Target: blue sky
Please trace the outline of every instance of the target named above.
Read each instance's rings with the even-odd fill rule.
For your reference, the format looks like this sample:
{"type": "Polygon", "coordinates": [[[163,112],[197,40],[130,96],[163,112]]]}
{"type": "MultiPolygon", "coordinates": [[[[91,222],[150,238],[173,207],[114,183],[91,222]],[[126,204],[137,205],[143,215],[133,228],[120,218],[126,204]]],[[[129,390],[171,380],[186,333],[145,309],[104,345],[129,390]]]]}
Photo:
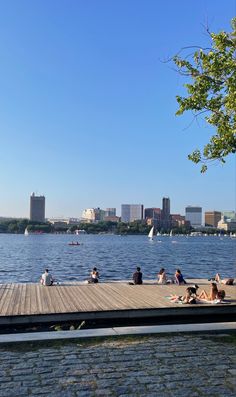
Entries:
{"type": "Polygon", "coordinates": [[[184,47],[194,45],[206,46],[210,43],[204,27],[207,23],[211,31],[230,30],[230,21],[236,14],[236,0],[201,0],[197,1],[178,0],[46,0],[0,0],[0,142],[1,146],[0,165],[0,216],[29,216],[29,196],[33,191],[46,195],[46,216],[81,216],[82,209],[93,207],[116,207],[119,215],[121,203],[142,203],[146,207],[160,207],[163,195],[171,198],[171,213],[183,213],[186,205],[200,205],[205,210],[217,210],[236,209],[236,157],[229,156],[225,165],[211,166],[205,175],[200,174],[200,168],[187,159],[187,155],[195,149],[204,145],[213,131],[202,121],[189,125],[192,119],[191,113],[176,118],[177,103],[174,96],[184,93],[184,79],[173,70],[173,65],[162,62],[184,47]]]}

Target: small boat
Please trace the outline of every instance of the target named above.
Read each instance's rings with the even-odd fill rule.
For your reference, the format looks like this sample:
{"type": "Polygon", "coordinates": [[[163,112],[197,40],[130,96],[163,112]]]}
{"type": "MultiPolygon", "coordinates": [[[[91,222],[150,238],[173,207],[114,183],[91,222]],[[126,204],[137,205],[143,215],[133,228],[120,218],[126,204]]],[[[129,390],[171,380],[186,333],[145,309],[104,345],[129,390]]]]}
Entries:
{"type": "Polygon", "coordinates": [[[68,245],[73,246],[78,246],[81,244],[78,242],[71,242],[69,243],[68,244],[68,245]]]}
{"type": "Polygon", "coordinates": [[[24,235],[28,236],[29,235],[28,228],[26,226],[24,233],[24,235]]]}
{"type": "Polygon", "coordinates": [[[149,239],[152,240],[153,240],[154,231],[154,227],[153,225],[148,235],[149,239]]]}

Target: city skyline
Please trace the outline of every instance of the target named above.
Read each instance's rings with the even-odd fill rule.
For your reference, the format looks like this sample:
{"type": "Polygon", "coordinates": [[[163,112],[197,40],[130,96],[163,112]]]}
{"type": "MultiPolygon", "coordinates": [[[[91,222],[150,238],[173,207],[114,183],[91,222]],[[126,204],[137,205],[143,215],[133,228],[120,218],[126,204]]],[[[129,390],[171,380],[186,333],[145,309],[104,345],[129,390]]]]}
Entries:
{"type": "Polygon", "coordinates": [[[202,119],[195,123],[191,114],[176,118],[175,113],[178,107],[175,96],[185,94],[183,85],[186,81],[175,72],[172,64],[164,62],[185,46],[196,46],[209,47],[209,37],[206,33],[205,26],[211,31],[230,30],[230,21],[236,14],[235,1],[201,0],[196,4],[187,0],[159,2],[154,0],[120,1],[71,1],[69,5],[65,0],[45,2],[25,0],[21,2],[14,0],[1,3],[0,28],[0,47],[1,55],[0,72],[1,93],[0,141],[2,149],[0,160],[0,179],[1,183],[0,216],[29,217],[28,196],[33,191],[46,196],[46,217],[79,216],[85,208],[99,207],[103,208],[114,207],[120,211],[121,203],[143,203],[146,208],[161,207],[162,196],[171,197],[171,212],[184,214],[184,208],[189,205],[202,207],[204,211],[236,210],[236,156],[230,154],[224,166],[217,164],[211,165],[205,175],[200,174],[200,167],[187,160],[187,155],[198,147],[202,147],[214,132],[202,119]]]}
{"type": "Polygon", "coordinates": [[[96,206],[84,208],[81,214],[71,214],[66,216],[63,214],[56,216],[50,216],[46,215],[46,196],[34,192],[30,194],[30,200],[28,210],[29,214],[24,217],[15,217],[11,215],[6,216],[0,213],[0,218],[8,217],[11,218],[24,218],[32,220],[36,220],[35,216],[37,217],[39,221],[43,222],[43,218],[47,219],[60,218],[73,218],[82,219],[83,215],[86,211],[97,210],[101,210],[105,212],[112,212],[112,215],[117,216],[122,218],[122,207],[132,206],[137,207],[142,207],[143,217],[145,211],[149,209],[162,210],[167,211],[167,218],[171,214],[177,214],[185,216],[187,208],[191,211],[192,208],[201,208],[202,215],[207,212],[218,211],[222,213],[225,212],[236,212],[234,209],[226,208],[222,209],[218,209],[212,208],[204,209],[203,207],[196,204],[188,204],[184,205],[182,212],[173,211],[172,206],[172,201],[170,197],[162,197],[161,202],[157,204],[159,205],[148,207],[143,203],[131,203],[127,204],[121,203],[118,208],[114,207],[104,207],[96,206]],[[36,202],[35,211],[36,211],[34,216],[32,212],[32,206],[34,199],[36,202]]]}

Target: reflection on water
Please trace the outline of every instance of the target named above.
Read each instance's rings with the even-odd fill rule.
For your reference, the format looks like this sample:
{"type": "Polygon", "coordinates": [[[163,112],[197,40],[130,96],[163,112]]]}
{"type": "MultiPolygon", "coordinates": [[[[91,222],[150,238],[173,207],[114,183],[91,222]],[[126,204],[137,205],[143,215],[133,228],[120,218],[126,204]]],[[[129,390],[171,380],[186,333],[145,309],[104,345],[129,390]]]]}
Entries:
{"type": "Polygon", "coordinates": [[[13,282],[37,282],[45,267],[49,268],[58,281],[81,281],[87,279],[91,268],[95,266],[100,270],[102,281],[125,279],[130,278],[136,266],[141,266],[143,273],[144,279],[155,279],[157,273],[161,267],[165,267],[171,276],[179,266],[185,277],[204,278],[212,277],[216,272],[220,272],[223,277],[235,276],[236,270],[236,240],[228,237],[220,238],[215,236],[209,237],[159,237],[151,241],[145,236],[88,235],[75,236],[69,235],[8,235],[0,234],[0,283],[13,282]],[[68,245],[72,240],[81,242],[77,247],[68,245]]]}

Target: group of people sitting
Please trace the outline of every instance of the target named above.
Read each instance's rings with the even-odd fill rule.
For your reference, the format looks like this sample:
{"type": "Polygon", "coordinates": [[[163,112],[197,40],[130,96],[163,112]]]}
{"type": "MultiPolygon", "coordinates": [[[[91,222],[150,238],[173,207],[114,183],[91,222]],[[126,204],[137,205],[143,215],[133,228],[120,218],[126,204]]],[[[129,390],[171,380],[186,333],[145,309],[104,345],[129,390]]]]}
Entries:
{"type": "Polygon", "coordinates": [[[186,292],[184,296],[174,295],[171,296],[171,301],[174,302],[179,302],[189,304],[196,304],[199,300],[199,302],[203,301],[220,302],[224,300],[225,296],[225,291],[223,290],[219,290],[216,283],[212,282],[210,291],[208,294],[204,289],[199,293],[198,294],[199,285],[195,284],[186,288],[186,292]]]}
{"type": "MultiPolygon", "coordinates": [[[[40,281],[41,285],[48,286],[52,286],[54,283],[55,285],[56,280],[52,277],[51,273],[49,273],[49,269],[45,269],[45,271],[42,275],[40,281]]],[[[100,276],[99,277],[99,273],[96,267],[94,267],[90,274],[90,279],[89,277],[88,283],[97,283],[100,276]]]]}
{"type": "MultiPolygon", "coordinates": [[[[174,278],[169,279],[167,276],[164,268],[161,268],[158,274],[157,275],[157,280],[158,284],[170,284],[175,283],[179,285],[186,284],[186,282],[180,270],[181,269],[176,269],[175,273],[173,277],[174,278]]],[[[143,274],[142,276],[141,268],[139,267],[137,267],[135,272],[133,274],[133,282],[128,283],[134,285],[142,284],[143,283],[142,278],[143,274]]]]}
{"type": "MultiPolygon", "coordinates": [[[[225,291],[217,289],[217,284],[233,285],[235,279],[222,279],[218,272],[215,277],[208,280],[213,281],[211,284],[211,289],[209,294],[203,289],[200,294],[197,293],[199,288],[197,284],[187,287],[185,296],[174,295],[170,297],[173,302],[180,301],[184,303],[191,303],[189,304],[197,303],[197,300],[215,301],[216,299],[223,300],[225,296],[225,291]]],[[[173,284],[182,285],[186,284],[186,282],[180,270],[181,269],[176,269],[174,276],[171,278],[167,277],[165,269],[162,267],[157,275],[157,280],[158,284],[173,284]]],[[[41,277],[40,283],[45,286],[52,286],[56,282],[47,268],[41,277]]],[[[133,274],[133,282],[129,282],[129,284],[134,285],[139,285],[143,284],[143,275],[139,266],[138,266],[133,274]]],[[[98,283],[100,276],[97,268],[95,266],[90,273],[90,278],[86,281],[90,284],[98,283]]]]}
{"type": "Polygon", "coordinates": [[[158,284],[168,284],[175,283],[179,285],[186,284],[186,282],[182,274],[180,269],[176,269],[174,276],[172,278],[168,278],[166,274],[166,272],[164,268],[161,268],[158,274],[157,275],[158,284]]]}

